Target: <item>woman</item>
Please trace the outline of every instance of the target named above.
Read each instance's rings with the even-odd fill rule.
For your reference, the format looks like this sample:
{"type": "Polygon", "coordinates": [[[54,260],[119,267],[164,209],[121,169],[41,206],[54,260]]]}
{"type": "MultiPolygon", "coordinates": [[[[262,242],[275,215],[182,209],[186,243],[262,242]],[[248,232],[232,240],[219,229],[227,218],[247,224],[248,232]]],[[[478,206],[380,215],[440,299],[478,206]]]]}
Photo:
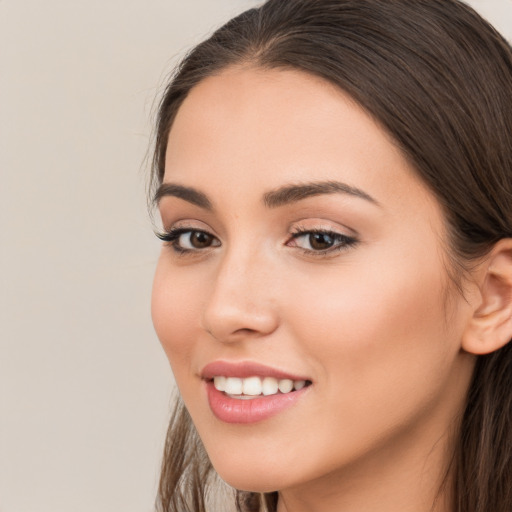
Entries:
{"type": "Polygon", "coordinates": [[[456,0],[272,0],[231,20],[186,57],[169,85],[160,106],[154,162],[154,197],[162,218],[164,244],[155,277],[152,312],[156,331],[169,358],[184,405],[178,404],[169,429],[160,486],[159,506],[162,511],[206,510],[206,491],[214,470],[235,489],[238,510],[292,512],[368,511],[509,512],[512,508],[512,359],[509,341],[512,337],[512,53],[506,42],[472,10],[456,0]]]}

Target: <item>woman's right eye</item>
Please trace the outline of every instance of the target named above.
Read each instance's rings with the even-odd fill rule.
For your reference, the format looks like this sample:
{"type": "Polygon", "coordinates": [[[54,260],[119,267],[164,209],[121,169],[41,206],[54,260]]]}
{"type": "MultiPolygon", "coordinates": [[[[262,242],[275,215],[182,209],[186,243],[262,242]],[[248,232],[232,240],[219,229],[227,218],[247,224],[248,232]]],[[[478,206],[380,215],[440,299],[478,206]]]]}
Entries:
{"type": "Polygon", "coordinates": [[[220,246],[220,242],[216,237],[205,231],[183,228],[176,228],[162,234],[157,234],[158,238],[172,246],[174,250],[181,253],[188,252],[197,251],[220,246]]]}

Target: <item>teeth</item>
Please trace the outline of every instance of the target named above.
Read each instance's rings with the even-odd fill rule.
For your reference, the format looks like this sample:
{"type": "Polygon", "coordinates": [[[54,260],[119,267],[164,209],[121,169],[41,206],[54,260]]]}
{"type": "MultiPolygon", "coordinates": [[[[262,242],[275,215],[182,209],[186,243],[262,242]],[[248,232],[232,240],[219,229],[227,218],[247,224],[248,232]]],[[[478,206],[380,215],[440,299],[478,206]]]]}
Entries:
{"type": "Polygon", "coordinates": [[[242,386],[242,379],[233,377],[228,377],[225,383],[225,387],[224,391],[228,394],[233,395],[237,395],[242,394],[243,387],[242,386]]]}
{"type": "Polygon", "coordinates": [[[280,392],[281,390],[281,393],[286,393],[290,392],[293,388],[293,381],[289,379],[283,379],[279,381],[278,386],[280,392]]]}
{"type": "Polygon", "coordinates": [[[306,382],[305,380],[302,380],[298,381],[294,381],[294,388],[295,390],[299,390],[305,387],[306,382]]]}
{"type": "Polygon", "coordinates": [[[262,380],[258,377],[251,377],[243,379],[243,385],[242,387],[244,395],[248,395],[255,396],[262,394],[262,380]]]}
{"type": "Polygon", "coordinates": [[[219,376],[215,376],[213,380],[214,386],[217,390],[225,393],[236,398],[247,399],[253,397],[262,395],[267,396],[276,394],[279,392],[284,393],[288,393],[294,390],[299,390],[305,387],[307,381],[303,380],[294,381],[290,379],[284,379],[278,380],[272,377],[268,377],[262,378],[255,376],[242,379],[242,378],[219,376]]]}
{"type": "Polygon", "coordinates": [[[217,376],[215,377],[214,378],[214,387],[219,391],[225,391],[226,377],[222,376],[217,376]]]}
{"type": "Polygon", "coordinates": [[[265,377],[263,380],[262,387],[262,391],[264,396],[276,394],[278,391],[278,383],[277,379],[270,377],[265,377]]]}

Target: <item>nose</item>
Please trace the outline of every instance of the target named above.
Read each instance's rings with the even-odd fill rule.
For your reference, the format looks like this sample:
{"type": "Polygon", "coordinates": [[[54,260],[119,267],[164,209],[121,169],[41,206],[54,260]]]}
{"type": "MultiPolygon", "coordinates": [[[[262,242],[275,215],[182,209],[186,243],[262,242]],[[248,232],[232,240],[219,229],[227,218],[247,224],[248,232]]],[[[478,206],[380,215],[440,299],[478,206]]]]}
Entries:
{"type": "Polygon", "coordinates": [[[234,251],[222,260],[216,270],[214,280],[209,297],[204,307],[202,322],[204,328],[214,339],[226,343],[267,336],[277,329],[279,321],[278,311],[272,285],[275,281],[271,265],[265,261],[261,254],[241,254],[234,251]]]}

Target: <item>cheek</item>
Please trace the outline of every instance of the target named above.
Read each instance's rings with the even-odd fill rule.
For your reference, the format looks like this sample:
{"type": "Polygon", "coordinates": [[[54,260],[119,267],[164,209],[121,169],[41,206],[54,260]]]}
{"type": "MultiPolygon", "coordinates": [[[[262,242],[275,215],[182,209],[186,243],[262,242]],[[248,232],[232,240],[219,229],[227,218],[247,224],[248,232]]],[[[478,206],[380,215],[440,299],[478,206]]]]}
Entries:
{"type": "Polygon", "coordinates": [[[300,270],[298,276],[289,276],[287,291],[289,311],[293,316],[292,323],[301,323],[301,330],[306,329],[318,339],[332,339],[333,335],[339,338],[339,343],[328,345],[334,348],[339,347],[356,350],[369,346],[375,348],[392,332],[423,334],[438,330],[445,325],[446,306],[445,298],[446,281],[442,264],[437,258],[396,257],[392,254],[383,255],[375,262],[349,260],[347,264],[313,273],[300,270]]]}
{"type": "Polygon", "coordinates": [[[329,278],[303,279],[289,295],[294,298],[287,312],[293,317],[294,337],[300,339],[309,359],[315,362],[322,394],[336,403],[343,412],[342,424],[356,432],[365,424],[385,431],[385,422],[401,422],[405,416],[413,415],[437,397],[450,373],[450,368],[458,353],[458,327],[455,321],[449,330],[446,324],[444,268],[441,262],[434,257],[405,258],[395,254],[388,261],[394,265],[385,265],[385,252],[377,264],[348,265],[330,273],[329,278]]]}
{"type": "Polygon", "coordinates": [[[151,311],[154,328],[171,365],[174,374],[177,380],[180,378],[181,373],[190,369],[190,362],[194,348],[195,333],[200,315],[200,300],[199,289],[193,285],[195,280],[187,279],[183,272],[172,270],[166,262],[164,251],[156,268],[153,285],[151,311]]]}

